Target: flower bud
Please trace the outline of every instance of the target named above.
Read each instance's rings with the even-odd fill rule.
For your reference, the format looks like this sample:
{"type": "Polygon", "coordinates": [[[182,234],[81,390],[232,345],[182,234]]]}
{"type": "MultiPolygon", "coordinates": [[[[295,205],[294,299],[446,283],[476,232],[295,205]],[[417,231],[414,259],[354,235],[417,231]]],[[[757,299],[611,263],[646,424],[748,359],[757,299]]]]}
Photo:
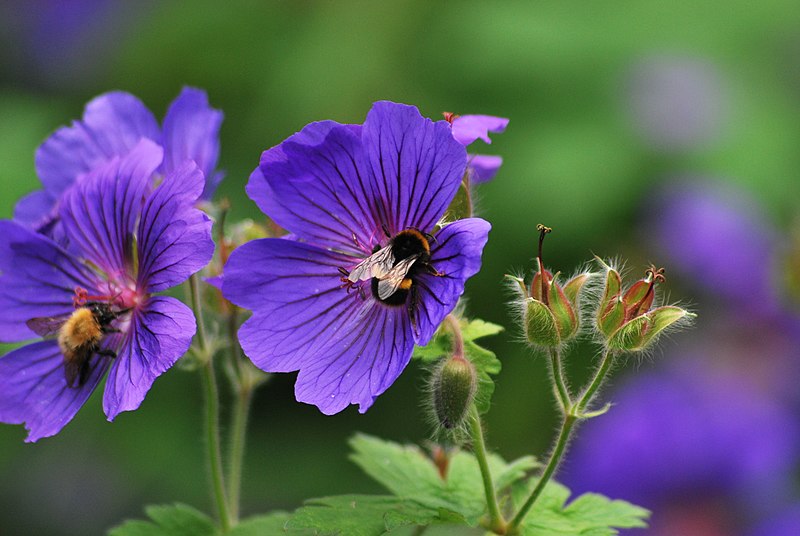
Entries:
{"type": "Polygon", "coordinates": [[[463,423],[468,414],[470,406],[474,399],[477,388],[477,375],[473,364],[467,359],[459,355],[455,355],[444,361],[434,372],[432,384],[433,388],[433,407],[437,420],[442,427],[449,430],[456,428],[463,423]]]}
{"type": "Polygon", "coordinates": [[[623,293],[621,278],[618,271],[597,259],[606,269],[606,278],[604,290],[597,311],[596,320],[598,330],[605,340],[608,348],[615,351],[634,352],[644,350],[654,342],[658,336],[668,328],[677,325],[680,321],[692,318],[693,314],[677,306],[663,306],[650,310],[654,303],[656,285],[665,281],[664,270],[651,266],[646,272],[645,277],[635,283],[623,293]]]}
{"type": "Polygon", "coordinates": [[[576,336],[580,328],[579,296],[582,289],[592,275],[588,273],[581,273],[569,280],[563,287],[559,282],[559,273],[553,275],[542,267],[542,245],[545,235],[552,230],[540,224],[537,228],[540,232],[538,260],[539,269],[531,281],[529,298],[527,289],[521,280],[516,280],[526,300],[523,314],[526,337],[529,342],[537,346],[556,347],[576,336]]]}

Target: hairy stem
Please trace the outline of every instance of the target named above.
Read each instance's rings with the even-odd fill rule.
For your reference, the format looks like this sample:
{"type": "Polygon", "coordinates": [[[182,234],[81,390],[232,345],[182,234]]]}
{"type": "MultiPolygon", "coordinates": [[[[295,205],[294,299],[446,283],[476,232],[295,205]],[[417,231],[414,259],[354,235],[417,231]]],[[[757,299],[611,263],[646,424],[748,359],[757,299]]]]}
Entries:
{"type": "Polygon", "coordinates": [[[508,534],[512,535],[517,534],[520,525],[558,468],[565,454],[571,434],[578,420],[590,417],[582,414],[592,400],[606,378],[614,359],[614,353],[606,351],[598,368],[593,378],[576,403],[564,406],[563,422],[555,445],[551,453],[547,464],[537,484],[526,501],[508,525],[508,534]]]}
{"type": "Polygon", "coordinates": [[[212,352],[209,347],[202,312],[198,276],[194,273],[189,279],[192,307],[197,323],[197,342],[201,352],[205,357],[205,362],[202,366],[201,370],[205,399],[205,429],[207,448],[207,453],[212,482],[212,493],[217,509],[219,520],[224,533],[231,528],[231,520],[228,503],[226,497],[220,442],[219,419],[219,394],[213,365],[212,352]]]}
{"type": "Polygon", "coordinates": [[[562,411],[566,412],[571,407],[572,401],[564,378],[564,374],[561,357],[560,349],[556,348],[551,348],[550,353],[550,371],[552,379],[557,389],[559,400],[561,405],[562,411]]]}
{"type": "Polygon", "coordinates": [[[247,426],[253,391],[252,387],[240,379],[238,392],[236,398],[233,413],[229,447],[228,488],[228,500],[230,507],[230,515],[234,524],[238,521],[243,463],[246,445],[247,426]]]}
{"type": "Polygon", "coordinates": [[[489,468],[484,438],[480,416],[476,406],[473,402],[470,409],[470,427],[474,454],[479,464],[489,515],[489,519],[486,527],[497,534],[506,534],[506,522],[500,512],[497,500],[494,486],[489,468]]]}

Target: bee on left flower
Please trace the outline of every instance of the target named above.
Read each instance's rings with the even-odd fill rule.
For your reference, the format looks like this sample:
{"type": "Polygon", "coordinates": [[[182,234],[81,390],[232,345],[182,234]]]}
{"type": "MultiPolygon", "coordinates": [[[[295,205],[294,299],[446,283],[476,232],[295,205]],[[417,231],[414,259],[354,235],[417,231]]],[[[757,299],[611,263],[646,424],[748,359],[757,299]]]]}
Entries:
{"type": "Polygon", "coordinates": [[[193,161],[188,161],[162,177],[164,149],[150,140],[142,139],[127,156],[115,158],[84,176],[59,199],[58,219],[61,229],[58,241],[12,221],[0,221],[0,342],[19,342],[39,335],[44,339],[25,345],[0,358],[0,422],[27,425],[29,442],[58,433],[74,416],[108,372],[102,407],[110,421],[120,412],[137,409],[156,378],[172,366],[188,350],[197,325],[190,309],[175,298],[155,294],[181,283],[208,263],[214,250],[210,219],[195,206],[206,185],[203,174],[193,161]]]}
{"type": "Polygon", "coordinates": [[[112,322],[130,309],[114,310],[112,304],[104,302],[88,302],[77,306],[74,312],[57,316],[32,318],[26,322],[27,327],[40,336],[46,338],[54,336],[63,355],[65,378],[68,386],[74,388],[83,386],[88,379],[90,370],[90,360],[95,355],[116,358],[115,350],[101,348],[101,343],[105,335],[111,333],[121,333],[120,329],[112,326],[112,322]]]}

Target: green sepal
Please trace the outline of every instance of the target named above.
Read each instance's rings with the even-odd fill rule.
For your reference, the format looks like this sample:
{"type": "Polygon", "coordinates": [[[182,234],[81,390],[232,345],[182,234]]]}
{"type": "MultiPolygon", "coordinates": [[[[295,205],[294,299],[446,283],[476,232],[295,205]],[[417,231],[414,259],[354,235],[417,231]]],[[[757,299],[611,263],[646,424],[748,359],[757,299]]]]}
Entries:
{"type": "Polygon", "coordinates": [[[662,332],[681,320],[695,316],[682,308],[675,306],[662,306],[651,311],[646,315],[648,319],[648,327],[642,338],[642,348],[651,344],[662,332]]]}
{"type": "Polygon", "coordinates": [[[598,320],[598,326],[600,330],[606,337],[610,337],[621,327],[624,322],[625,316],[625,306],[621,299],[615,298],[609,305],[608,309],[598,320]]]}
{"type": "Polygon", "coordinates": [[[588,273],[581,273],[569,280],[563,287],[563,292],[574,308],[577,312],[578,306],[578,299],[580,292],[592,276],[594,274],[588,273]]]}
{"type": "Polygon", "coordinates": [[[555,320],[558,330],[561,342],[567,341],[577,333],[579,325],[579,321],[573,306],[563,291],[558,283],[554,280],[550,286],[549,299],[549,306],[555,320]]]}
{"type": "Polygon", "coordinates": [[[621,276],[616,270],[607,265],[597,256],[596,259],[606,270],[606,280],[605,282],[603,296],[601,300],[599,310],[601,313],[606,310],[613,299],[620,294],[622,285],[621,276]]]}
{"type": "Polygon", "coordinates": [[[471,217],[472,215],[472,208],[471,193],[466,183],[462,181],[453,199],[445,212],[445,221],[454,221],[471,217]]]}
{"type": "Polygon", "coordinates": [[[629,351],[637,351],[643,349],[643,342],[644,336],[648,329],[650,320],[647,316],[643,315],[631,320],[622,325],[619,329],[610,336],[608,340],[608,348],[612,350],[629,351]]]}
{"type": "Polygon", "coordinates": [[[525,318],[526,339],[532,344],[545,347],[557,347],[561,341],[559,332],[554,315],[550,309],[543,303],[533,298],[528,298],[526,305],[525,318]]]}

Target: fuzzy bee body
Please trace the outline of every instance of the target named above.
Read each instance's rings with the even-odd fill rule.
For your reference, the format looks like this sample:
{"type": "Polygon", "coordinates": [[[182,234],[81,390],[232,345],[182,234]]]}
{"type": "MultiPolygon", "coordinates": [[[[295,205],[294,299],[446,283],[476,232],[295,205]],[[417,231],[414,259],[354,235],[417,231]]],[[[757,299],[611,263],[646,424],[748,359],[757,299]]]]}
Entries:
{"type": "Polygon", "coordinates": [[[118,317],[119,313],[112,310],[109,304],[98,302],[92,302],[79,307],[70,314],[53,317],[42,317],[29,320],[26,324],[31,330],[44,337],[56,336],[57,343],[64,359],[65,375],[66,382],[69,387],[80,387],[85,384],[91,371],[91,357],[95,354],[114,356],[113,352],[109,350],[102,350],[100,344],[105,334],[117,331],[109,324],[118,317]]]}
{"type": "Polygon", "coordinates": [[[412,322],[415,323],[414,314],[417,299],[416,276],[421,273],[428,273],[441,276],[431,264],[430,236],[416,229],[406,229],[392,237],[387,245],[383,247],[377,246],[371,255],[358,264],[346,278],[352,283],[369,280],[373,297],[388,306],[401,306],[407,304],[412,322]]]}

